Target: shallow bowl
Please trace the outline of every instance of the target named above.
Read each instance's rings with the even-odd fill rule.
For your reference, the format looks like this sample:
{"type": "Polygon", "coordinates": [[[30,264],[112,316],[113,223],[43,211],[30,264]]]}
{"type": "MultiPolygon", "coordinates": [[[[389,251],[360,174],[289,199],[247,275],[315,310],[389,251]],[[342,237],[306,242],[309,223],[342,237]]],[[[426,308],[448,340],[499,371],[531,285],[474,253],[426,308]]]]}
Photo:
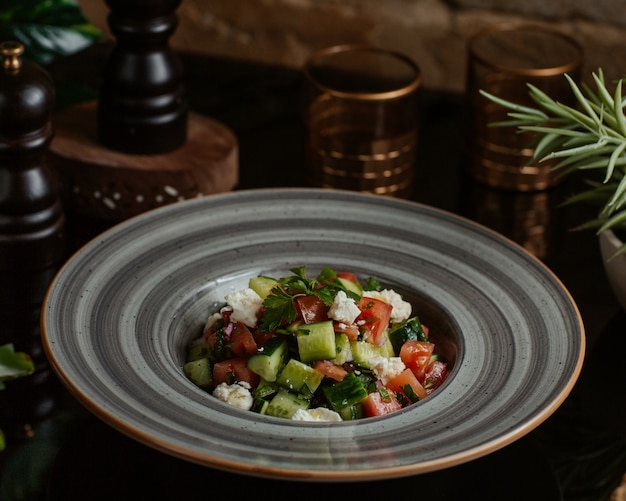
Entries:
{"type": "Polygon", "coordinates": [[[585,347],[584,329],[576,305],[557,277],[530,253],[493,231],[450,213],[407,201],[343,191],[286,188],[242,191],[182,202],[151,211],[120,224],[88,243],[62,268],[49,288],[42,312],[42,339],[50,364],[71,393],[94,414],[119,431],[158,450],[203,465],[244,474],[274,478],[325,481],[352,481],[391,478],[443,469],[489,454],[524,436],[548,418],[566,398],[580,373],[585,347]],[[238,409],[221,402],[191,383],[182,373],[186,344],[199,334],[206,317],[222,303],[225,294],[245,287],[249,278],[260,274],[282,276],[291,268],[303,265],[313,271],[327,265],[338,271],[352,271],[361,277],[376,276],[383,284],[402,293],[431,332],[451,367],[446,382],[428,398],[390,416],[338,423],[305,423],[270,417],[238,409]]]}

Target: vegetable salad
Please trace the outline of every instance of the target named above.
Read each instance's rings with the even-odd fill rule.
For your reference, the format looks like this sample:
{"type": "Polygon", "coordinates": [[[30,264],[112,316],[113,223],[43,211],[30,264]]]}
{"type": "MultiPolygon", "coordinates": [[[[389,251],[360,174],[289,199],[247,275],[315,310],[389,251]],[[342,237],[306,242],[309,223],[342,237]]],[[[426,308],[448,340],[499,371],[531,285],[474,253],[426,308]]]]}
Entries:
{"type": "Polygon", "coordinates": [[[445,380],[448,364],[441,360],[429,338],[429,331],[412,312],[412,306],[392,289],[383,289],[376,278],[360,280],[351,272],[336,272],[327,266],[314,278],[309,278],[303,266],[289,270],[291,275],[278,278],[263,276],[251,278],[246,289],[227,295],[220,311],[209,316],[201,336],[190,344],[183,371],[190,380],[219,399],[243,409],[278,417],[308,421],[342,421],[382,415],[397,411],[428,396],[445,380]]]}

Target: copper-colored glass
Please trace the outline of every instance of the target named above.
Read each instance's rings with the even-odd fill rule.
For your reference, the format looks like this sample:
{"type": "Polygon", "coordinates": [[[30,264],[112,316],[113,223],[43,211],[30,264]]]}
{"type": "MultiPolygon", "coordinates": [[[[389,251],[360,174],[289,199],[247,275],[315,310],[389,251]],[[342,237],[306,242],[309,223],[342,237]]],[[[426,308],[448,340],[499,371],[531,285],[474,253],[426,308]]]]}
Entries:
{"type": "Polygon", "coordinates": [[[414,62],[402,54],[371,47],[356,45],[345,45],[328,48],[313,55],[306,63],[304,71],[310,84],[311,94],[307,111],[308,138],[307,147],[307,181],[313,186],[337,188],[401,197],[412,196],[416,143],[417,139],[415,94],[421,83],[421,71],[414,62]]]}
{"type": "Polygon", "coordinates": [[[561,190],[511,191],[494,188],[482,183],[471,182],[467,187],[466,210],[466,215],[472,219],[500,233],[514,241],[523,247],[529,252],[539,258],[544,260],[552,258],[555,252],[559,236],[556,232],[564,226],[558,222],[561,214],[557,209],[562,197],[561,190]]]}
{"type": "Polygon", "coordinates": [[[547,29],[524,25],[507,25],[486,30],[475,35],[468,43],[469,56],[466,93],[469,113],[469,125],[470,171],[474,179],[494,187],[525,191],[546,189],[559,183],[560,177],[553,170],[553,162],[533,162],[533,137],[531,133],[520,133],[512,127],[494,127],[489,124],[509,119],[507,115],[508,111],[479,94],[480,89],[509,101],[537,107],[528,94],[529,83],[544,91],[554,99],[570,105],[574,104],[574,96],[563,74],[568,73],[575,81],[579,80],[582,61],[582,49],[576,41],[558,32],[547,29]]]}

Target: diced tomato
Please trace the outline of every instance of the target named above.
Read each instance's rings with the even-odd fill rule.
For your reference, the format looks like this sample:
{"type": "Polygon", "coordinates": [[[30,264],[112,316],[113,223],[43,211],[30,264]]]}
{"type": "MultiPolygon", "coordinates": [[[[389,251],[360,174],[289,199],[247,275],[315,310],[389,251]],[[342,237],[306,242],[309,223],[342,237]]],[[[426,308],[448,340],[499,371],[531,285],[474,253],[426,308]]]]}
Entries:
{"type": "Polygon", "coordinates": [[[231,345],[230,347],[233,354],[242,357],[253,355],[257,352],[258,348],[257,344],[252,334],[246,325],[240,322],[235,322],[233,328],[231,335],[231,345]]]}
{"type": "Polygon", "coordinates": [[[254,338],[256,343],[259,348],[265,345],[268,340],[279,335],[275,331],[267,332],[263,332],[258,328],[253,331],[252,335],[254,338]]]}
{"type": "Polygon", "coordinates": [[[427,396],[427,392],[420,383],[411,369],[407,368],[406,369],[387,383],[387,387],[391,390],[405,394],[409,400],[413,401],[414,399],[412,395],[410,395],[406,387],[409,386],[413,392],[420,400],[427,396]]]}
{"type": "Polygon", "coordinates": [[[304,322],[308,324],[318,322],[324,321],[328,319],[328,308],[321,299],[313,295],[308,296],[299,296],[296,298],[296,302],[299,312],[302,317],[304,322]]]}
{"type": "Polygon", "coordinates": [[[217,332],[215,331],[207,331],[204,335],[205,338],[211,350],[213,350],[217,341],[217,332]]]}
{"type": "Polygon", "coordinates": [[[252,388],[258,386],[261,377],[259,376],[247,368],[247,358],[237,357],[213,364],[213,381],[215,386],[216,386],[223,382],[230,384],[238,382],[248,382],[252,388]]]}
{"type": "Polygon", "coordinates": [[[356,322],[364,321],[361,327],[365,340],[376,345],[382,345],[387,339],[382,335],[389,323],[392,310],[392,305],[384,301],[375,298],[367,297],[362,297],[358,305],[361,312],[356,322]]]}
{"type": "Polygon", "coordinates": [[[345,279],[355,283],[359,284],[359,281],[357,277],[354,273],[348,272],[339,272],[335,275],[339,278],[345,279]]]}
{"type": "Polygon", "coordinates": [[[408,340],[401,347],[399,355],[405,366],[411,369],[419,381],[423,383],[426,370],[430,363],[430,359],[435,347],[434,343],[412,340],[408,340]]]}
{"type": "Polygon", "coordinates": [[[447,373],[447,363],[439,361],[433,361],[428,367],[425,374],[424,381],[424,385],[426,390],[428,394],[432,393],[437,387],[439,387],[444,380],[447,373]]]}
{"type": "Polygon", "coordinates": [[[359,327],[355,324],[347,324],[343,322],[339,322],[335,321],[333,324],[334,331],[337,333],[345,333],[349,340],[353,341],[358,339],[359,333],[359,327]]]}
{"type": "Polygon", "coordinates": [[[233,310],[231,307],[223,307],[220,312],[225,323],[229,323],[230,322],[230,318],[232,314],[233,310]]]}
{"type": "Polygon", "coordinates": [[[385,400],[378,390],[369,394],[367,398],[362,401],[364,415],[367,417],[379,416],[387,414],[400,410],[402,407],[393,391],[387,391],[387,396],[385,400]]]}
{"type": "Polygon", "coordinates": [[[314,364],[313,368],[318,372],[336,381],[341,381],[348,374],[346,370],[341,367],[336,365],[328,360],[319,360],[314,364]]]}
{"type": "Polygon", "coordinates": [[[230,338],[225,332],[223,328],[216,331],[212,331],[205,335],[205,338],[215,360],[222,360],[233,357],[229,346],[230,338]]]}

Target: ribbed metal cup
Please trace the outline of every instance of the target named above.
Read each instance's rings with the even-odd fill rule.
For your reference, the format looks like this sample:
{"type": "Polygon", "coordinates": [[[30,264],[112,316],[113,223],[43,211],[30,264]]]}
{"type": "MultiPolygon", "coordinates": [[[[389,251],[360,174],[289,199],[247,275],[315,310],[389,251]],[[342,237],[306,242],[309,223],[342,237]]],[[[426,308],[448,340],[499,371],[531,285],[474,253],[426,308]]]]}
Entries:
{"type": "Polygon", "coordinates": [[[421,83],[421,73],[416,64],[402,54],[364,46],[347,45],[328,48],[312,56],[305,66],[305,73],[311,85],[311,92],[307,114],[308,135],[307,150],[307,180],[313,186],[338,188],[406,198],[412,196],[417,136],[415,94],[421,83]]]}
{"type": "Polygon", "coordinates": [[[523,191],[542,190],[558,184],[562,179],[553,169],[554,163],[533,161],[533,134],[521,133],[510,127],[492,127],[494,123],[509,119],[507,110],[479,94],[480,89],[506,100],[534,107],[538,106],[529,97],[528,83],[539,88],[556,100],[570,105],[574,104],[574,96],[563,74],[568,73],[574,80],[579,80],[582,61],[582,50],[576,41],[558,32],[527,25],[508,25],[493,28],[479,33],[470,40],[467,82],[467,99],[469,111],[469,167],[472,175],[476,180],[494,187],[523,191]]]}

